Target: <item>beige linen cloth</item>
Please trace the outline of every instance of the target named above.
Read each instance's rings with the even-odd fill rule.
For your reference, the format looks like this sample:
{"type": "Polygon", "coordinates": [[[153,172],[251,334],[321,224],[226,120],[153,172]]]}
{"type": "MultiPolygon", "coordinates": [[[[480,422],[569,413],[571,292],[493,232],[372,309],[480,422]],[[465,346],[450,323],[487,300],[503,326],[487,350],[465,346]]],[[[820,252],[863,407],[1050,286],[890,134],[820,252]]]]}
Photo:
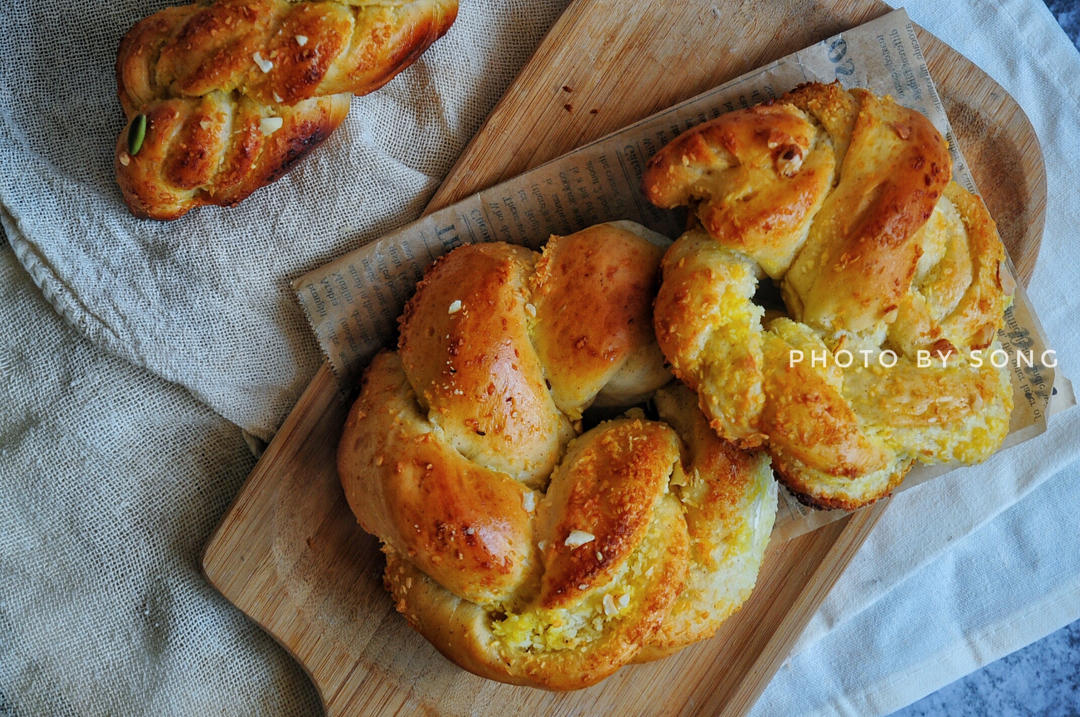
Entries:
{"type": "MultiPolygon", "coordinates": [[[[0,28],[7,40],[0,70],[0,221],[12,248],[0,250],[0,695],[0,714],[307,714],[318,710],[318,699],[297,664],[206,585],[197,572],[200,549],[253,463],[240,430],[269,439],[321,360],[287,284],[290,279],[414,217],[562,8],[562,2],[464,1],[458,24],[415,65],[374,95],[354,100],[347,123],[295,170],[233,210],[203,209],[167,225],[134,220],[123,208],[112,178],[112,145],[123,123],[110,70],[119,36],[137,19],[168,4],[157,0],[93,0],[79,5],[44,0],[0,5],[0,28]]],[[[1080,542],[1069,506],[1080,503],[1080,411],[1053,419],[1048,435],[899,497],[816,616],[794,656],[769,687],[757,708],[760,713],[888,712],[1080,615],[1080,542]]],[[[1039,0],[1007,0],[997,8],[974,0],[945,4],[925,0],[908,5],[910,15],[989,71],[1028,111],[1046,154],[1050,195],[1046,236],[1031,294],[1067,376],[1080,376],[1075,237],[1080,227],[1075,161],[1066,155],[1080,145],[1079,58],[1039,0]]]]}

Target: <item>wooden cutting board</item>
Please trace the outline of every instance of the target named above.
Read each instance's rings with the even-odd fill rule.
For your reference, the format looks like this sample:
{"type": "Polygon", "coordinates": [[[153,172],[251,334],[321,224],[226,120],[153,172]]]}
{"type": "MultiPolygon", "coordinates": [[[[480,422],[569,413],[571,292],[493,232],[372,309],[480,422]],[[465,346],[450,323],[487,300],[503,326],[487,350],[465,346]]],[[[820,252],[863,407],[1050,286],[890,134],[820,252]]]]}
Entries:
{"type": "MultiPolygon", "coordinates": [[[[264,454],[207,546],[202,565],[210,582],[289,650],[310,673],[330,714],[444,713],[449,714],[633,714],[650,713],[741,714],[748,710],[787,655],[804,626],[886,508],[886,500],[786,544],[771,544],[753,596],[716,637],[659,662],[626,668],[591,689],[561,694],[503,685],[474,677],[443,658],[396,614],[381,584],[382,561],[375,540],[361,531],[345,503],[333,466],[336,444],[348,406],[324,364],[264,454]]],[[[558,21],[459,160],[427,208],[433,210],[784,55],[889,11],[877,0],[775,0],[771,2],[654,3],[637,0],[598,0],[573,4],[558,21]]],[[[1045,173],[1035,133],[1016,103],[980,70],[927,33],[918,35],[959,142],[1022,278],[1029,280],[1037,256],[1045,210],[1045,173]]]]}

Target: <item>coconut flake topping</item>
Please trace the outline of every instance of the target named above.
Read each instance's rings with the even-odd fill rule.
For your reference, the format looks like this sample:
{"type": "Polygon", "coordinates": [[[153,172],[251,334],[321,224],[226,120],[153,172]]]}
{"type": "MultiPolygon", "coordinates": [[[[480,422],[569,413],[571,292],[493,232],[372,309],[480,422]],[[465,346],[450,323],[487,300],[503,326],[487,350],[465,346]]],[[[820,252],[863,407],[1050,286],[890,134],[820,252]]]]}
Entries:
{"type": "Polygon", "coordinates": [[[273,67],[273,62],[263,58],[257,50],[253,55],[253,60],[263,73],[269,73],[273,67]]]}
{"type": "Polygon", "coordinates": [[[584,531],[576,530],[572,530],[564,542],[564,545],[573,548],[579,547],[593,541],[596,537],[592,534],[584,531]]]}
{"type": "Polygon", "coordinates": [[[283,119],[280,117],[267,117],[260,120],[260,130],[263,135],[268,135],[272,134],[283,127],[283,119]]]}

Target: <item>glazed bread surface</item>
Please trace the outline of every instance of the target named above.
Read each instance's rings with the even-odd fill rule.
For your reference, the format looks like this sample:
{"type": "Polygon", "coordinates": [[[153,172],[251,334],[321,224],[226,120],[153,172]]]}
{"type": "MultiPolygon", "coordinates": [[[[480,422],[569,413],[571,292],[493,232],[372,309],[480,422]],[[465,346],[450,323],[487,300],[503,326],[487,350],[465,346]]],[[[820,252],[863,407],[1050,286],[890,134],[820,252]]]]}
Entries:
{"type": "Polygon", "coordinates": [[[121,40],[116,67],[119,99],[129,122],[116,142],[116,175],[128,208],[137,216],[171,220],[202,204],[233,205],[280,176],[322,141],[345,119],[351,96],[375,91],[408,65],[448,29],[456,17],[457,0],[417,0],[393,2],[290,2],[286,0],[217,0],[211,3],[167,8],[138,22],[121,40]]]}
{"type": "Polygon", "coordinates": [[[440,651],[466,669],[495,680],[554,689],[573,689],[593,684],[629,662],[655,658],[710,635],[750,595],[777,510],[775,486],[765,453],[743,453],[711,431],[691,391],[672,382],[652,332],[652,307],[665,240],[636,225],[622,222],[595,226],[568,236],[550,238],[542,253],[501,243],[462,246],[435,262],[401,316],[398,350],[381,352],[371,363],[338,445],[338,470],[348,502],[363,528],[381,539],[387,559],[385,581],[400,613],[440,651]],[[586,410],[602,403],[610,417],[594,425],[586,410]],[[652,399],[656,414],[649,417],[639,408],[619,410],[652,399]]]}
{"type": "Polygon", "coordinates": [[[803,501],[823,507],[856,508],[889,493],[915,462],[978,462],[998,449],[1008,430],[1013,396],[1007,368],[995,368],[978,353],[999,348],[995,337],[1011,299],[1003,246],[983,202],[951,180],[951,159],[944,138],[923,115],[861,89],[845,90],[836,83],[804,85],[770,103],[732,112],[686,131],[651,158],[642,182],[646,196],[660,207],[691,206],[691,225],[666,253],[654,317],[659,343],[675,374],[698,393],[700,405],[718,434],[745,447],[767,447],[778,475],[803,501]],[[759,303],[760,290],[769,283],[780,289],[774,302],[759,303]]]}

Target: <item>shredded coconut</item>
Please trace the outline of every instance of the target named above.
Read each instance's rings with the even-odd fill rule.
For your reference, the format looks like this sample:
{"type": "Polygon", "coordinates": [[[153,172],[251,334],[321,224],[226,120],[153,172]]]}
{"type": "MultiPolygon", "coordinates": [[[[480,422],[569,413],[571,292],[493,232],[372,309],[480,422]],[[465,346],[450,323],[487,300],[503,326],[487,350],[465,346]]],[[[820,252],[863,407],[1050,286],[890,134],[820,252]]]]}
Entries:
{"type": "Polygon", "coordinates": [[[265,117],[260,122],[260,130],[263,135],[269,135],[279,130],[283,125],[283,119],[280,117],[265,117]]]}
{"type": "Polygon", "coordinates": [[[564,542],[564,545],[573,548],[579,547],[593,541],[596,537],[592,534],[584,531],[576,530],[572,530],[564,542]]]}
{"type": "Polygon", "coordinates": [[[273,67],[273,62],[264,59],[257,50],[253,55],[253,59],[255,63],[264,74],[270,72],[273,67]]]}
{"type": "Polygon", "coordinates": [[[610,616],[614,615],[619,611],[611,594],[608,593],[604,595],[602,600],[604,612],[606,616],[610,616]]]}

